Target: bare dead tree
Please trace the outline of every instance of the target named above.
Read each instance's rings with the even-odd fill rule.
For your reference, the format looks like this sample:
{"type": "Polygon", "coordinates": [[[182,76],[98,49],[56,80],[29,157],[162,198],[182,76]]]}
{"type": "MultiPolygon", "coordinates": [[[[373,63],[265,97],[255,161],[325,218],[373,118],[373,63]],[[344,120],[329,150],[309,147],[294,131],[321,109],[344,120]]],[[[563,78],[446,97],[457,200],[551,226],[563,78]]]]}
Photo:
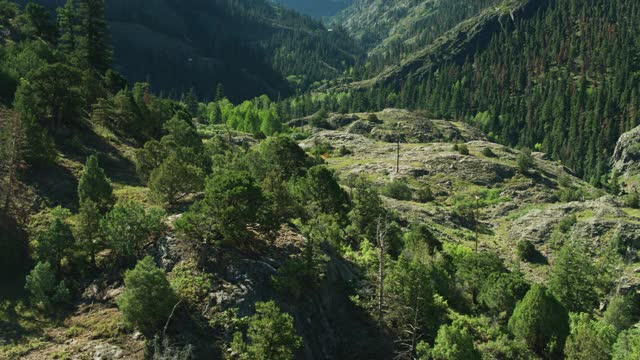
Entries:
{"type": "Polygon", "coordinates": [[[399,335],[399,339],[395,341],[400,349],[397,353],[396,360],[400,360],[405,359],[412,360],[416,358],[418,342],[422,333],[422,329],[419,322],[420,308],[420,302],[424,299],[419,295],[421,285],[419,285],[419,289],[414,300],[414,305],[404,306],[404,310],[409,314],[411,314],[411,318],[410,322],[406,324],[406,328],[402,329],[399,335]]]}

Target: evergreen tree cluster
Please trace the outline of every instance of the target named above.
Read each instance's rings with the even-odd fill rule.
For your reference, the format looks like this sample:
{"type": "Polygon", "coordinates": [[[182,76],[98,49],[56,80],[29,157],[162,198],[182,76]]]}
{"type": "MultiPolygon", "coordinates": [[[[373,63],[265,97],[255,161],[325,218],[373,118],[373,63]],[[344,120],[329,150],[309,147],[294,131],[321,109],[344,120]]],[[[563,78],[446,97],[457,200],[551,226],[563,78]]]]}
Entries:
{"type": "Polygon", "coordinates": [[[638,125],[638,68],[634,60],[638,51],[639,5],[633,1],[580,1],[561,0],[551,2],[526,19],[515,18],[513,29],[505,28],[459,63],[443,63],[433,71],[419,76],[413,73],[389,85],[347,90],[336,82],[334,90],[321,94],[306,94],[286,101],[285,106],[293,118],[311,114],[321,109],[340,112],[372,111],[392,107],[424,110],[430,116],[468,121],[485,131],[492,140],[511,146],[526,147],[548,153],[554,159],[562,161],[581,177],[598,186],[607,186],[611,180],[609,176],[609,160],[619,136],[638,125]]]}

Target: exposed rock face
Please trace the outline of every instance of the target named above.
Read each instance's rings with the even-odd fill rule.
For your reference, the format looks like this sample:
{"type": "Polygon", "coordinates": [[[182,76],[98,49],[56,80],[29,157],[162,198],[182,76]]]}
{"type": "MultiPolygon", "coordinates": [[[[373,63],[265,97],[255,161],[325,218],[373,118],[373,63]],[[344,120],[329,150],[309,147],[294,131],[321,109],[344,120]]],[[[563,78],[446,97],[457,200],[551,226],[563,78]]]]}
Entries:
{"type": "MultiPolygon", "coordinates": [[[[296,358],[313,360],[336,359],[347,359],[359,356],[369,359],[387,359],[391,357],[390,348],[391,342],[381,338],[375,329],[374,322],[370,322],[367,316],[354,306],[348,298],[348,290],[357,277],[357,270],[349,263],[329,249],[325,249],[329,258],[324,278],[317,287],[305,290],[299,297],[285,294],[274,287],[273,277],[277,274],[278,269],[291,257],[300,256],[305,240],[296,230],[285,226],[271,245],[253,254],[230,250],[213,249],[206,264],[207,270],[215,275],[217,285],[209,296],[210,304],[206,307],[208,316],[230,309],[238,309],[238,317],[253,315],[255,302],[275,299],[282,310],[291,314],[295,321],[295,327],[304,340],[304,347],[296,358]],[[371,339],[380,338],[375,342],[378,346],[371,346],[371,339]]],[[[176,247],[168,246],[169,252],[176,247]]],[[[177,257],[169,254],[173,258],[177,257]]]]}
{"type": "Polygon", "coordinates": [[[637,127],[625,133],[618,140],[612,159],[613,170],[618,173],[624,184],[627,190],[638,190],[638,182],[632,179],[640,174],[640,127],[637,127]]]}

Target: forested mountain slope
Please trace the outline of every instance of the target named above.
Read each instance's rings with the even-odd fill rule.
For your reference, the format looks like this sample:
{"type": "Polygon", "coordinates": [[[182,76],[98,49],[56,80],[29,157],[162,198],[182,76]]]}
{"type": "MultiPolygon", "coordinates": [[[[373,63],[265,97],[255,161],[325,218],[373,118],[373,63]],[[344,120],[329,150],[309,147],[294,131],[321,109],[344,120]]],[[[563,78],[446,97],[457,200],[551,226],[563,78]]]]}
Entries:
{"type": "Polygon", "coordinates": [[[369,53],[368,66],[364,75],[371,75],[377,73],[387,65],[400,63],[404,59],[428,46],[432,41],[464,20],[474,16],[486,8],[501,4],[504,0],[486,0],[474,1],[452,0],[401,0],[395,1],[373,0],[356,0],[347,8],[334,17],[333,21],[344,26],[346,30],[366,47],[369,53]]]}
{"type": "Polygon", "coordinates": [[[273,0],[287,7],[308,15],[316,17],[329,17],[334,15],[341,10],[348,6],[351,2],[351,0],[273,0]]]}
{"type": "Polygon", "coordinates": [[[639,43],[640,7],[637,2],[628,0],[610,1],[597,0],[589,1],[525,1],[513,1],[498,9],[488,9],[442,36],[429,47],[397,66],[392,66],[370,80],[354,83],[352,89],[370,89],[354,96],[354,103],[360,103],[362,108],[379,108],[390,105],[425,109],[436,115],[469,120],[475,123],[494,139],[505,144],[537,148],[564,162],[579,175],[596,185],[602,186],[608,184],[609,160],[619,135],[638,124],[637,96],[639,92],[637,58],[639,43]]]}
{"type": "MultiPolygon", "coordinates": [[[[334,77],[354,62],[360,54],[358,48],[340,28],[329,32],[321,23],[284,8],[276,7],[265,0],[215,0],[211,1],[189,0],[184,1],[162,0],[145,1],[137,0],[116,0],[107,2],[107,18],[110,22],[116,65],[131,81],[150,81],[156,90],[177,97],[193,88],[200,97],[213,98],[217,83],[222,83],[229,97],[236,100],[250,98],[264,93],[274,98],[288,96],[296,86],[306,86],[312,82],[334,77]],[[289,76],[295,76],[291,84],[285,80],[289,76]]],[[[40,1],[44,6],[64,5],[64,1],[40,1]]]]}

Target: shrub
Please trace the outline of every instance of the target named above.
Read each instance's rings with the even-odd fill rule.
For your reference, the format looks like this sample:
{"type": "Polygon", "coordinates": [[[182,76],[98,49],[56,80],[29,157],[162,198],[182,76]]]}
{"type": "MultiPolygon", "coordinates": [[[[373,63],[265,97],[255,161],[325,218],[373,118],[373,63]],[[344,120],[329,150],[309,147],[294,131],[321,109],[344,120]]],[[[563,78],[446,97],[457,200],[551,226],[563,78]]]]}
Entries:
{"type": "Polygon", "coordinates": [[[518,155],[516,159],[517,166],[519,171],[523,173],[524,173],[530,170],[534,165],[534,160],[531,154],[531,150],[527,148],[523,148],[518,155]]]}
{"type": "Polygon", "coordinates": [[[443,325],[440,328],[432,350],[431,351],[432,358],[435,360],[480,360],[482,357],[479,351],[475,348],[472,337],[467,330],[462,328],[451,325],[443,325]]]}
{"type": "Polygon", "coordinates": [[[492,150],[491,148],[487,147],[485,147],[482,151],[482,155],[486,157],[492,158],[496,157],[496,155],[492,150]]]}
{"type": "Polygon", "coordinates": [[[571,323],[571,331],[566,343],[564,351],[567,359],[572,360],[588,359],[593,360],[610,360],[613,345],[616,339],[617,333],[613,326],[597,321],[591,319],[589,314],[582,313],[572,313],[570,317],[571,323]]]}
{"type": "Polygon", "coordinates": [[[569,320],[567,310],[543,287],[535,283],[522,300],[517,305],[508,323],[509,330],[518,338],[524,341],[531,350],[541,356],[548,357],[557,357],[563,349],[565,340],[569,332],[569,320]]]}
{"type": "Polygon", "coordinates": [[[584,312],[591,311],[596,304],[598,297],[597,293],[598,275],[598,271],[584,246],[568,242],[561,249],[558,253],[549,274],[548,284],[549,289],[555,296],[569,311],[578,312],[584,312]]]}
{"type": "Polygon", "coordinates": [[[423,184],[416,192],[416,200],[421,203],[426,203],[434,200],[435,198],[431,188],[428,184],[423,184]]]}
{"type": "Polygon", "coordinates": [[[633,192],[625,197],[624,202],[625,200],[625,206],[631,208],[636,209],[640,208],[640,194],[637,192],[633,192]]]}
{"type": "Polygon", "coordinates": [[[125,289],[123,293],[117,300],[117,304],[122,313],[125,323],[129,326],[135,327],[148,334],[153,332],[164,321],[166,321],[177,301],[176,296],[169,283],[163,271],[155,265],[153,259],[147,256],[136,264],[135,268],[126,272],[124,278],[125,289]]]}
{"type": "Polygon", "coordinates": [[[623,332],[619,335],[617,340],[613,347],[613,360],[619,360],[640,359],[640,329],[636,328],[632,328],[634,329],[627,330],[623,332]]]}
{"type": "Polygon", "coordinates": [[[565,234],[569,232],[577,222],[577,216],[574,214],[570,214],[570,215],[563,217],[560,221],[557,227],[557,228],[561,233],[565,234]]]}
{"type": "Polygon", "coordinates": [[[634,314],[635,308],[635,303],[633,295],[616,295],[611,299],[603,316],[603,321],[608,324],[612,325],[619,332],[623,331],[631,327],[636,322],[636,314],[634,314]]]}
{"type": "Polygon", "coordinates": [[[397,200],[401,200],[406,201],[411,200],[412,196],[412,191],[406,183],[406,182],[399,180],[395,180],[386,184],[382,189],[382,193],[383,195],[397,200]]]}
{"type": "Polygon", "coordinates": [[[512,273],[495,273],[490,275],[482,288],[478,297],[478,301],[494,313],[502,315],[510,316],[517,303],[524,297],[529,289],[529,285],[520,272],[512,273]]]}
{"type": "Polygon", "coordinates": [[[345,146],[343,145],[338,149],[337,154],[340,157],[342,157],[353,154],[352,153],[352,151],[345,146]]]}
{"type": "Polygon", "coordinates": [[[147,210],[140,204],[134,202],[118,203],[100,222],[100,233],[106,244],[112,251],[116,259],[126,261],[139,255],[149,239],[158,233],[163,229],[165,213],[161,208],[152,208],[147,210]]]}
{"type": "Polygon", "coordinates": [[[506,270],[502,261],[495,253],[487,252],[474,252],[465,256],[461,262],[457,266],[456,278],[458,279],[465,289],[469,291],[475,299],[475,297],[483,286],[491,274],[496,273],[504,273],[506,270]]]}
{"type": "Polygon", "coordinates": [[[405,241],[406,247],[414,249],[418,248],[421,246],[426,246],[429,253],[433,254],[437,251],[442,251],[443,246],[441,241],[439,241],[428,226],[423,224],[422,224],[412,226],[410,231],[406,233],[404,237],[405,241]]]}
{"type": "Polygon", "coordinates": [[[97,157],[92,155],[87,160],[78,184],[78,196],[80,203],[90,200],[97,204],[97,205],[103,213],[109,210],[115,201],[111,184],[109,180],[106,176],[103,169],[99,165],[97,157]]]}
{"type": "Polygon", "coordinates": [[[149,186],[151,193],[151,197],[158,203],[163,205],[166,204],[172,205],[190,194],[202,190],[204,183],[204,175],[201,169],[178,159],[175,154],[171,154],[162,164],[151,173],[149,182],[149,186]]]}
{"type": "Polygon", "coordinates": [[[39,233],[36,238],[36,246],[35,248],[37,256],[40,261],[47,262],[57,271],[60,267],[62,259],[68,254],[75,241],[72,231],[68,224],[58,217],[51,224],[46,231],[39,233]]]}
{"type": "Polygon", "coordinates": [[[259,213],[264,203],[263,193],[249,174],[245,172],[224,170],[215,174],[207,180],[204,199],[197,202],[175,223],[176,228],[194,241],[201,243],[211,243],[221,239],[229,242],[233,242],[245,239],[248,233],[247,228],[248,224],[257,222],[259,213]]]}
{"type": "Polygon", "coordinates": [[[537,255],[537,251],[535,247],[531,241],[524,239],[517,242],[517,253],[520,259],[527,261],[532,261],[535,257],[537,255]]]}
{"type": "Polygon", "coordinates": [[[200,271],[194,261],[185,261],[180,263],[170,272],[168,277],[171,285],[177,295],[191,306],[196,306],[207,296],[212,287],[213,275],[200,271]]]}
{"type": "Polygon", "coordinates": [[[570,177],[566,175],[561,175],[558,179],[558,184],[562,187],[567,188],[571,187],[572,183],[572,181],[570,177]]]}
{"type": "Polygon", "coordinates": [[[246,335],[246,340],[242,333],[238,332],[234,334],[232,348],[241,360],[289,360],[294,358],[294,353],[302,344],[302,339],[296,333],[293,324],[293,318],[288,314],[281,312],[277,305],[273,301],[256,303],[256,313],[248,319],[249,326],[246,335]]]}
{"type": "Polygon", "coordinates": [[[558,195],[561,202],[566,202],[581,201],[584,199],[588,198],[588,194],[584,190],[580,188],[576,189],[577,188],[566,188],[559,190],[558,195]]]}
{"type": "Polygon", "coordinates": [[[463,143],[462,143],[458,145],[457,148],[458,153],[465,156],[470,154],[469,150],[467,145],[463,143]]]}
{"type": "Polygon", "coordinates": [[[372,113],[368,115],[367,120],[368,122],[376,124],[381,123],[380,119],[378,117],[375,113],[372,113]]]}
{"type": "Polygon", "coordinates": [[[69,301],[70,297],[70,293],[66,286],[64,281],[57,282],[54,271],[48,262],[38,262],[32,271],[26,276],[25,289],[31,293],[31,301],[33,305],[41,307],[45,309],[50,310],[52,306],[59,305],[69,301]]]}

